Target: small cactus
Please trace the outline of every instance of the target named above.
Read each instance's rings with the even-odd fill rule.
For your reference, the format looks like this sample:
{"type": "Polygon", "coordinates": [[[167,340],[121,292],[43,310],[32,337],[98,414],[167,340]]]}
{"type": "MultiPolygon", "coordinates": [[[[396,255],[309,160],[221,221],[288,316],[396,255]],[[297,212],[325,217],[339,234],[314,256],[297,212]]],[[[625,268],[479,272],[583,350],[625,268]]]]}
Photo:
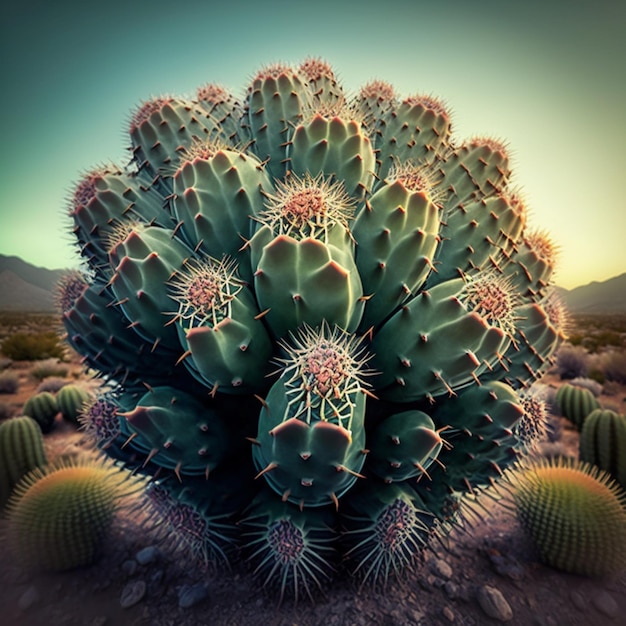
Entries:
{"type": "Polygon", "coordinates": [[[74,424],[79,424],[79,416],[84,404],[90,400],[91,394],[84,389],[74,384],[67,384],[58,391],[56,398],[58,408],[65,420],[74,424]]]}
{"type": "Polygon", "coordinates": [[[26,402],[23,408],[23,414],[32,417],[40,426],[42,433],[47,434],[52,430],[56,416],[59,410],[55,396],[49,392],[40,392],[29,398],[26,402]]]}
{"type": "Polygon", "coordinates": [[[0,424],[0,509],[6,504],[14,487],[24,475],[38,467],[46,466],[47,461],[44,449],[41,429],[35,420],[27,416],[20,416],[8,420],[0,424]]]}
{"type": "Polygon", "coordinates": [[[543,460],[533,465],[514,471],[511,475],[513,497],[521,524],[528,533],[538,549],[540,558],[545,564],[569,573],[591,576],[601,576],[610,575],[626,569],[626,494],[608,474],[589,464],[563,458],[556,460],[543,460]]]}
{"type": "Polygon", "coordinates": [[[580,442],[580,460],[590,463],[609,473],[620,485],[626,489],[626,417],[610,410],[596,409],[589,414],[585,420],[581,433],[580,442]]]}
{"type": "Polygon", "coordinates": [[[593,394],[588,390],[581,387],[565,384],[560,387],[556,396],[556,403],[563,416],[573,423],[580,432],[586,417],[594,410],[600,408],[600,404],[593,394]]]}
{"type": "Polygon", "coordinates": [[[133,493],[142,482],[137,478],[130,476],[129,472],[116,466],[112,462],[83,460],[71,461],[66,460],[43,468],[37,468],[25,476],[17,485],[7,507],[8,516],[7,539],[19,562],[29,569],[39,569],[51,571],[62,571],[93,563],[100,551],[104,537],[109,528],[122,497],[133,493]]]}

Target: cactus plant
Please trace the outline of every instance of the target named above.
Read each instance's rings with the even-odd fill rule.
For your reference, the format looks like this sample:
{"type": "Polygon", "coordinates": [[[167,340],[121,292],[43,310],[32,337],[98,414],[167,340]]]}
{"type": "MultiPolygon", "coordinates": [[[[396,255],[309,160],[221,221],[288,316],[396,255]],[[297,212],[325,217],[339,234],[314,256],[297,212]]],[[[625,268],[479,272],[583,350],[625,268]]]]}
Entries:
{"type": "Polygon", "coordinates": [[[610,575],[626,569],[626,494],[608,474],[589,464],[562,458],[556,461],[544,460],[513,472],[511,478],[513,497],[521,524],[527,531],[538,549],[541,560],[548,565],[570,573],[592,576],[610,575]]]}
{"type": "Polygon", "coordinates": [[[169,97],[143,102],[130,124],[131,163],[93,170],[77,186],[69,209],[86,272],[65,281],[59,300],[68,341],[113,389],[112,395],[86,409],[81,420],[105,453],[159,482],[150,516],[161,514],[179,546],[222,563],[229,553],[211,520],[242,529],[240,541],[263,585],[285,595],[308,595],[331,579],[342,556],[366,582],[383,583],[411,564],[438,523],[451,520],[461,493],[490,484],[529,447],[527,429],[516,426],[526,412],[519,392],[543,375],[564,336],[564,310],[549,288],[555,259],[548,239],[528,231],[526,204],[509,185],[511,173],[506,145],[491,138],[453,139],[449,111],[438,99],[417,94],[401,99],[389,84],[375,80],[348,98],[328,62],[308,58],[299,67],[277,64],[259,69],[241,100],[220,85],[202,85],[193,101],[169,97]],[[225,503],[214,494],[235,491],[245,483],[241,501],[225,503]],[[397,523],[408,523],[406,532],[380,538],[397,523]],[[189,532],[172,517],[189,522],[189,532]],[[204,539],[189,543],[196,530],[204,539]]]}
{"type": "Polygon", "coordinates": [[[565,384],[558,389],[555,400],[557,405],[563,416],[573,423],[579,432],[582,428],[586,417],[594,410],[601,408],[599,403],[592,392],[584,388],[565,384]]]}
{"type": "Polygon", "coordinates": [[[92,563],[98,556],[103,540],[123,497],[136,492],[141,486],[141,479],[131,477],[128,471],[104,460],[92,461],[83,459],[72,461],[62,460],[51,465],[31,471],[17,485],[7,507],[7,533],[8,544],[26,568],[61,571],[92,563]]]}
{"type": "Polygon", "coordinates": [[[586,417],[581,431],[579,455],[581,460],[594,465],[610,474],[620,485],[626,489],[626,417],[612,410],[596,409],[586,417]]]}
{"type": "Polygon", "coordinates": [[[56,398],[52,393],[44,391],[36,394],[27,399],[22,410],[24,414],[31,417],[39,424],[41,431],[45,434],[51,431],[54,426],[55,418],[59,411],[56,398]]]}
{"type": "Polygon", "coordinates": [[[66,421],[77,425],[79,420],[79,415],[84,404],[88,402],[91,398],[91,394],[83,388],[73,384],[69,384],[62,387],[58,392],[56,396],[57,406],[63,417],[66,421]]]}
{"type": "Polygon", "coordinates": [[[0,424],[0,508],[4,507],[14,487],[24,475],[38,467],[46,466],[47,460],[43,443],[41,428],[35,420],[27,416],[19,416],[8,420],[0,424]]]}

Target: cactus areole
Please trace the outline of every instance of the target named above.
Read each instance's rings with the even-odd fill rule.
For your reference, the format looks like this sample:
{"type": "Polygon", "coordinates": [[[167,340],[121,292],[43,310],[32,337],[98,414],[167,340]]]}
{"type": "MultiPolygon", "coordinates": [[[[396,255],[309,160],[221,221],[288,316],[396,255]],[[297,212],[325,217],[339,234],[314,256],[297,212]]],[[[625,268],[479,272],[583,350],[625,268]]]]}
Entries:
{"type": "Polygon", "coordinates": [[[183,546],[189,530],[167,517],[184,506],[214,544],[192,550],[207,563],[244,553],[264,589],[275,589],[280,596],[310,595],[345,569],[368,583],[383,583],[409,565],[438,526],[453,519],[458,497],[488,484],[525,451],[522,391],[545,373],[564,335],[564,313],[551,288],[555,248],[528,231],[526,204],[510,185],[511,169],[505,145],[491,138],[454,138],[446,105],[434,98],[413,94],[403,98],[386,82],[373,81],[349,98],[328,63],[312,57],[298,66],[276,64],[260,68],[240,99],[222,85],[203,85],[194,98],[160,97],[140,104],[129,126],[130,162],[93,169],[76,185],[69,211],[85,271],[63,280],[59,300],[68,341],[114,390],[86,407],[80,421],[104,453],[149,476],[171,504],[158,510],[183,546]],[[409,526],[388,541],[380,541],[381,528],[401,514],[409,526]]]}

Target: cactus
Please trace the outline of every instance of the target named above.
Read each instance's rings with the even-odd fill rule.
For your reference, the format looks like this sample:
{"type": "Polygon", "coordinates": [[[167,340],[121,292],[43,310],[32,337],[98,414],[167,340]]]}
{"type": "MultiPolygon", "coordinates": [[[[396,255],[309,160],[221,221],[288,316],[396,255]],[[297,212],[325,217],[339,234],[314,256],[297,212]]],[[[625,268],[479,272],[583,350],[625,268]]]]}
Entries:
{"type": "Polygon", "coordinates": [[[555,401],[562,415],[572,422],[579,431],[582,429],[586,417],[593,411],[601,408],[599,402],[589,390],[568,384],[564,384],[559,389],[556,395],[555,401]]]}
{"type": "Polygon", "coordinates": [[[385,584],[413,562],[438,526],[453,521],[461,494],[481,491],[528,451],[541,428],[541,415],[525,407],[522,391],[547,371],[564,336],[564,309],[550,290],[554,259],[548,237],[527,230],[527,205],[509,183],[511,176],[507,146],[492,138],[455,139],[451,131],[449,110],[437,98],[416,94],[403,98],[386,82],[373,80],[349,98],[328,62],[310,57],[297,66],[274,64],[258,70],[241,100],[221,85],[203,84],[193,100],[160,96],[140,105],[130,124],[131,163],[94,170],[77,184],[69,209],[86,272],[64,282],[58,300],[69,343],[112,389],[83,410],[80,423],[104,453],[154,480],[148,517],[161,523],[175,550],[223,567],[238,540],[262,586],[286,597],[310,596],[333,580],[336,564],[345,559],[355,576],[368,584],[385,584]]]}
{"type": "Polygon", "coordinates": [[[62,461],[51,465],[35,469],[24,477],[16,487],[7,507],[7,534],[8,544],[22,564],[28,568],[55,571],[62,571],[93,563],[100,553],[103,540],[123,497],[136,492],[141,486],[141,478],[131,478],[128,472],[108,461],[62,461]]]}
{"type": "Polygon", "coordinates": [[[40,392],[27,399],[22,410],[24,414],[32,418],[37,422],[41,429],[42,433],[46,434],[50,432],[54,426],[55,418],[59,411],[56,398],[51,392],[40,392]]]}
{"type": "Polygon", "coordinates": [[[35,420],[27,416],[19,416],[8,420],[0,424],[0,508],[4,507],[14,487],[24,475],[38,467],[46,466],[47,462],[41,429],[35,420]]]}
{"type": "Polygon", "coordinates": [[[519,519],[537,547],[541,560],[548,565],[569,573],[591,576],[611,575],[626,569],[626,493],[604,472],[593,466],[570,459],[544,460],[516,471],[511,476],[513,496],[519,519]]]}
{"type": "Polygon", "coordinates": [[[581,460],[594,465],[610,474],[620,485],[626,489],[626,417],[611,410],[596,409],[587,416],[584,422],[580,437],[580,446],[579,455],[581,460]]]}
{"type": "Polygon", "coordinates": [[[58,408],[61,413],[63,418],[67,421],[74,424],[78,424],[79,419],[79,415],[84,404],[88,402],[91,398],[91,394],[83,388],[73,384],[69,384],[60,389],[56,395],[56,399],[58,408]]]}

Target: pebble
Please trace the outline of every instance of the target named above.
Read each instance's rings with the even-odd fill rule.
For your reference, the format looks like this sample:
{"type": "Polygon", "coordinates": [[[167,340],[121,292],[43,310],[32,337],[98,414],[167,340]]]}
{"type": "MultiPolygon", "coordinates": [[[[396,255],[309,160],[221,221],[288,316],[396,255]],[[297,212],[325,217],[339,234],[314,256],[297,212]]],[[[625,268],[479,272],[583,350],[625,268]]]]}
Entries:
{"type": "Polygon", "coordinates": [[[128,582],[122,591],[120,599],[120,604],[122,608],[129,608],[140,602],[144,597],[146,593],[146,583],[142,580],[128,582]]]}
{"type": "Polygon", "coordinates": [[[183,585],[180,589],[178,595],[178,606],[181,608],[189,608],[197,604],[208,597],[208,589],[204,584],[199,583],[194,585],[183,585]]]}
{"type": "Polygon", "coordinates": [[[451,566],[445,561],[441,559],[434,559],[429,562],[429,567],[431,572],[440,578],[448,580],[452,577],[453,572],[451,566]]]}
{"type": "Polygon", "coordinates": [[[443,586],[445,592],[449,599],[453,600],[459,598],[459,588],[456,584],[451,581],[447,581],[443,586]]]}
{"type": "Polygon", "coordinates": [[[591,599],[593,606],[600,612],[611,619],[613,619],[617,617],[620,611],[617,603],[611,594],[603,590],[599,590],[595,593],[594,593],[591,599]]]}
{"type": "Polygon", "coordinates": [[[128,559],[122,563],[121,567],[123,572],[127,577],[131,577],[136,573],[138,565],[137,561],[133,559],[128,559]]]}
{"type": "Polygon", "coordinates": [[[40,599],[40,595],[37,588],[33,584],[22,593],[19,599],[18,604],[19,608],[23,611],[27,610],[36,604],[40,599]]]}
{"type": "Polygon", "coordinates": [[[490,617],[503,622],[510,621],[513,617],[513,611],[501,592],[495,587],[484,585],[478,589],[477,596],[478,603],[486,614],[490,617]]]}
{"type": "Polygon", "coordinates": [[[442,614],[448,622],[453,623],[455,622],[456,618],[454,611],[449,607],[445,606],[442,611],[442,614]]]}
{"type": "Polygon", "coordinates": [[[135,558],[137,562],[141,565],[147,565],[154,562],[158,559],[160,553],[157,547],[153,546],[149,546],[142,549],[136,553],[135,558]]]}

